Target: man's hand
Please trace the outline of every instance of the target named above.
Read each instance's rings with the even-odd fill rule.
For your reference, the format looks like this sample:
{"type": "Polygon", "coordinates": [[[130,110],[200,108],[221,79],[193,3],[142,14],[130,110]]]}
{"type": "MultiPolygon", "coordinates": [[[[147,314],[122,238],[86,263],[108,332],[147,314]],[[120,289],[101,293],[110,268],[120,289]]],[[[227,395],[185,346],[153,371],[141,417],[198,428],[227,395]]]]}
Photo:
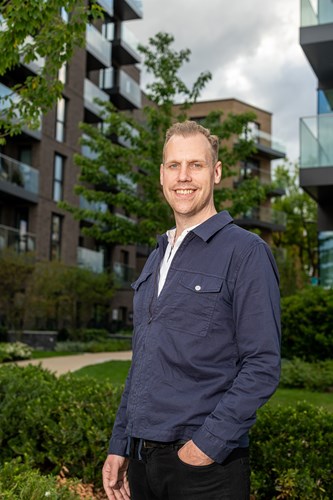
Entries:
{"type": "Polygon", "coordinates": [[[128,459],[117,455],[109,454],[104,464],[102,473],[103,477],[103,486],[109,500],[130,500],[130,491],[127,477],[128,459]]]}
{"type": "Polygon", "coordinates": [[[212,464],[214,461],[204,453],[196,446],[192,440],[189,440],[178,452],[178,456],[180,460],[187,464],[197,466],[203,466],[212,464]]]}

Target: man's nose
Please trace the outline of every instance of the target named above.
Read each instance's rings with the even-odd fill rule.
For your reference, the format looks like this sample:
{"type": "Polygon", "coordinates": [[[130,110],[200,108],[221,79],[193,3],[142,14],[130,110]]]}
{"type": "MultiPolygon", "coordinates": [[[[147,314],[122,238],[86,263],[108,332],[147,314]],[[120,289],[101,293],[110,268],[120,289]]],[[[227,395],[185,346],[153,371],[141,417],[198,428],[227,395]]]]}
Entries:
{"type": "Polygon", "coordinates": [[[182,181],[189,181],[191,178],[191,171],[189,165],[188,165],[184,163],[180,165],[179,174],[179,180],[182,181]]]}

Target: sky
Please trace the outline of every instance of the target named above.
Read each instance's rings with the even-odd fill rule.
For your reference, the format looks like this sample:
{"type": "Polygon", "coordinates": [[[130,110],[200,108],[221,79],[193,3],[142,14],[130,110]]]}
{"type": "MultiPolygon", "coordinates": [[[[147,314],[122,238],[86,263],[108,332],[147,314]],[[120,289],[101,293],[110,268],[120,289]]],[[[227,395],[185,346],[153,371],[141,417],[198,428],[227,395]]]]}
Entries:
{"type": "MultiPolygon", "coordinates": [[[[143,0],[143,20],[128,21],[127,26],[143,44],[147,44],[150,37],[161,31],[171,34],[175,37],[174,47],[177,51],[188,47],[191,51],[191,59],[184,67],[182,75],[187,84],[191,85],[202,71],[211,71],[212,79],[202,92],[199,100],[234,98],[273,113],[272,124],[272,134],[286,146],[288,159],[293,162],[297,162],[299,157],[299,117],[316,115],[316,78],[299,44],[300,8],[300,0],[143,0]]],[[[142,87],[147,81],[147,75],[142,73],[142,87]]]]}

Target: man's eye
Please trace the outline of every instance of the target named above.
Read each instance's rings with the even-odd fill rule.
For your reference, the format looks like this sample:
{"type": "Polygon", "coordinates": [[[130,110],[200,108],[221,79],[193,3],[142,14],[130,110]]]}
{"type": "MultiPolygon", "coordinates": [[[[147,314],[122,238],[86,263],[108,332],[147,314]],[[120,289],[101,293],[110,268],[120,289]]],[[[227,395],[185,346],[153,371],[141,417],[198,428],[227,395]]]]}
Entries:
{"type": "Polygon", "coordinates": [[[169,164],[168,167],[170,169],[177,169],[178,168],[178,164],[174,163],[173,164],[169,164]]]}
{"type": "Polygon", "coordinates": [[[202,164],[200,163],[195,163],[191,164],[191,167],[194,169],[198,169],[202,168],[202,164]]]}

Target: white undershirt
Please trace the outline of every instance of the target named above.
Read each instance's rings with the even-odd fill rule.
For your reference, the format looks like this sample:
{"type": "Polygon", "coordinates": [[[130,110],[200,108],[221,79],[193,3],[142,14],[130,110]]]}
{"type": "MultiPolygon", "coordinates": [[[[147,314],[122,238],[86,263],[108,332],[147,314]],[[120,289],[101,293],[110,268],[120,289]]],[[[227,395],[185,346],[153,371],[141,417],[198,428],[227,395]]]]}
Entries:
{"type": "Polygon", "coordinates": [[[180,246],[187,234],[193,229],[198,226],[196,225],[191,227],[184,230],[175,242],[176,228],[167,231],[168,243],[163,259],[161,263],[160,268],[158,288],[158,296],[162,290],[166,280],[169,269],[176,252],[180,246]]]}

